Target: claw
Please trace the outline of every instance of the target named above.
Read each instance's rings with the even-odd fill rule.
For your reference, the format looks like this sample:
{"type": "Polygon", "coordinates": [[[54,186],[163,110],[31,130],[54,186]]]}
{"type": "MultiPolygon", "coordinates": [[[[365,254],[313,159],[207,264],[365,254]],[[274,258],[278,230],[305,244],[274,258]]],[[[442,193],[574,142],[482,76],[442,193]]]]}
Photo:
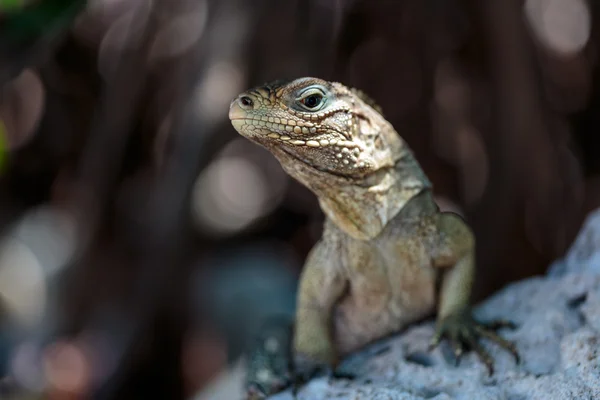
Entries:
{"type": "Polygon", "coordinates": [[[479,338],[485,338],[496,343],[513,355],[517,363],[521,361],[516,346],[511,342],[503,338],[494,332],[495,330],[508,327],[513,329],[517,327],[513,322],[505,320],[500,320],[484,323],[480,323],[473,319],[470,313],[466,310],[461,310],[450,315],[439,322],[436,332],[430,343],[430,350],[436,347],[443,337],[447,338],[454,352],[457,366],[465,350],[465,344],[469,349],[474,351],[485,365],[491,376],[494,372],[493,359],[487,351],[483,348],[479,342],[479,338]]]}
{"type": "Polygon", "coordinates": [[[438,330],[434,335],[431,340],[429,344],[428,350],[431,351],[437,347],[440,343],[443,336],[443,332],[442,330],[438,330]]]}
{"type": "Polygon", "coordinates": [[[263,399],[267,396],[266,395],[265,391],[256,384],[252,384],[247,388],[246,393],[246,400],[256,400],[263,399]]]}
{"type": "Polygon", "coordinates": [[[471,335],[465,338],[465,339],[469,345],[480,359],[486,366],[488,370],[490,376],[493,375],[494,370],[493,361],[492,357],[490,355],[483,347],[476,338],[471,335]]]}
{"type": "Polygon", "coordinates": [[[455,365],[458,366],[462,357],[462,356],[464,353],[464,351],[462,347],[459,343],[454,343],[455,349],[454,348],[455,361],[455,365]]]}
{"type": "Polygon", "coordinates": [[[515,359],[515,361],[518,365],[520,362],[520,358],[515,344],[503,338],[495,333],[486,330],[479,326],[474,327],[478,333],[482,336],[494,342],[512,354],[515,359]]]}
{"type": "Polygon", "coordinates": [[[517,325],[512,321],[504,319],[500,319],[491,321],[487,322],[478,324],[488,330],[496,331],[500,329],[507,328],[513,330],[517,328],[517,325]]]}
{"type": "Polygon", "coordinates": [[[455,364],[457,367],[459,363],[462,356],[464,352],[464,348],[463,345],[456,335],[451,335],[451,336],[448,341],[453,351],[455,358],[455,364]]]}
{"type": "Polygon", "coordinates": [[[328,370],[328,366],[321,364],[312,363],[305,361],[302,365],[294,369],[291,380],[292,382],[292,393],[295,398],[302,387],[309,381],[317,376],[324,374],[328,370]]]}
{"type": "Polygon", "coordinates": [[[331,377],[335,379],[351,380],[355,380],[356,379],[356,375],[351,373],[343,372],[337,370],[333,370],[332,374],[331,372],[331,377]]]}
{"type": "Polygon", "coordinates": [[[296,374],[295,372],[292,378],[292,393],[295,399],[302,386],[303,386],[310,380],[313,375],[315,375],[315,374],[314,370],[310,375],[300,373],[296,374]]]}
{"type": "Polygon", "coordinates": [[[311,363],[304,360],[304,365],[301,365],[300,368],[295,368],[291,379],[292,385],[292,393],[295,398],[302,387],[312,379],[321,376],[325,376],[331,379],[341,379],[352,380],[356,379],[356,375],[346,372],[341,371],[335,367],[327,364],[317,363],[311,363]]]}

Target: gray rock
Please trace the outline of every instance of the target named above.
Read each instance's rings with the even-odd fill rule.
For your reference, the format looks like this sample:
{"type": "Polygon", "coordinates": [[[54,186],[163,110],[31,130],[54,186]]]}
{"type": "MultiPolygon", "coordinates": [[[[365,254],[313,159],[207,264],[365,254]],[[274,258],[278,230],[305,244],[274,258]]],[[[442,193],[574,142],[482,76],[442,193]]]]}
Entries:
{"type": "Polygon", "coordinates": [[[564,259],[553,263],[549,271],[550,276],[562,275],[566,273],[573,273],[586,271],[591,273],[600,274],[600,208],[588,215],[583,225],[581,230],[564,259]]]}
{"type": "MultiPolygon", "coordinates": [[[[495,373],[490,378],[483,364],[471,352],[465,355],[459,365],[455,366],[450,352],[444,343],[431,353],[427,349],[434,327],[433,321],[415,325],[399,335],[379,342],[354,355],[342,364],[344,370],[357,373],[359,378],[354,381],[315,379],[306,385],[297,396],[297,400],[344,399],[420,400],[424,399],[447,400],[545,400],[600,399],[600,210],[589,216],[566,257],[554,263],[547,276],[533,278],[510,285],[478,307],[475,312],[481,320],[500,318],[512,320],[518,325],[517,329],[500,331],[503,336],[516,343],[522,358],[522,363],[518,366],[509,354],[491,343],[483,343],[495,360],[495,373]]],[[[287,391],[269,398],[273,400],[293,400],[291,392],[287,391]]]]}

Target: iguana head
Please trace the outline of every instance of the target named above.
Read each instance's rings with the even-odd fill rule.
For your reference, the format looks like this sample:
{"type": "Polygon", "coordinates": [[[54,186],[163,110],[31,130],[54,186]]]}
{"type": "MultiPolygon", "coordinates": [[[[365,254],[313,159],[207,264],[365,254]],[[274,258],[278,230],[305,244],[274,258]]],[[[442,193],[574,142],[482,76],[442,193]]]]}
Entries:
{"type": "Polygon", "coordinates": [[[383,116],[378,107],[363,92],[348,88],[341,84],[314,78],[301,78],[288,82],[278,81],[254,88],[239,95],[230,105],[229,116],[234,127],[243,136],[265,147],[277,158],[286,172],[306,186],[317,195],[322,209],[338,227],[353,237],[360,239],[369,239],[379,234],[388,221],[396,215],[411,198],[430,185],[407,145],[383,116]]]}
{"type": "MultiPolygon", "coordinates": [[[[350,178],[361,178],[381,168],[394,166],[394,150],[389,133],[394,131],[378,110],[376,105],[360,92],[354,89],[350,89],[339,83],[329,82],[315,78],[301,78],[289,82],[277,81],[251,89],[239,95],[231,104],[229,114],[232,124],[240,134],[270,150],[285,167],[300,164],[320,172],[350,178]]],[[[286,168],[296,178],[303,181],[302,177],[286,168]]]]}

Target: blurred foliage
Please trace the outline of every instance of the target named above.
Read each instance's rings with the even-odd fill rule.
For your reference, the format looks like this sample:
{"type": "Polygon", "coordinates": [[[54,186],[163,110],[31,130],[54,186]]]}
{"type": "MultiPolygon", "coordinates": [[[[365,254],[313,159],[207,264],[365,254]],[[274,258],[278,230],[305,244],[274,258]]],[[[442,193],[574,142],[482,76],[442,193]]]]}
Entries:
{"type": "Polygon", "coordinates": [[[0,11],[7,12],[12,12],[19,11],[27,4],[22,0],[4,0],[0,1],[0,11]]]}
{"type": "Polygon", "coordinates": [[[294,283],[306,254],[319,236],[323,216],[313,195],[288,177],[266,151],[238,137],[227,119],[228,103],[245,88],[276,79],[312,75],[358,87],[379,103],[387,117],[410,145],[433,182],[440,206],[463,214],[478,235],[477,300],[513,280],[544,272],[550,262],[565,253],[587,213],[600,205],[600,143],[599,2],[580,0],[509,0],[497,2],[446,0],[88,0],[39,0],[7,14],[8,2],[0,2],[0,104],[2,173],[0,177],[0,293],[3,303],[0,365],[7,365],[10,385],[51,398],[186,398],[198,392],[239,355],[265,309],[291,310],[294,283]]]}
{"type": "Polygon", "coordinates": [[[2,174],[4,167],[6,163],[7,156],[9,152],[7,136],[9,135],[4,124],[2,120],[0,120],[0,175],[2,174]]]}

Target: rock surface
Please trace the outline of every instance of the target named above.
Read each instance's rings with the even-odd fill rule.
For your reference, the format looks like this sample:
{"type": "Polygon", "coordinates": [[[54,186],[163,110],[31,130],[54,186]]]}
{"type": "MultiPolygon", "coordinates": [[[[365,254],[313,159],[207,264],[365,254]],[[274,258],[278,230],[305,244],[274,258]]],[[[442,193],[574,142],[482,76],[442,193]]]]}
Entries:
{"type": "MultiPolygon", "coordinates": [[[[502,335],[517,344],[522,360],[518,366],[509,354],[492,344],[483,343],[495,359],[495,375],[490,376],[474,354],[467,353],[456,367],[450,351],[444,344],[432,352],[426,350],[434,328],[433,320],[415,325],[400,335],[381,341],[358,353],[341,365],[345,370],[357,373],[359,377],[356,381],[314,379],[299,392],[296,400],[363,400],[452,400],[600,400],[600,210],[590,215],[565,258],[554,263],[546,276],[536,277],[512,284],[475,309],[480,319],[506,318],[518,324],[517,330],[501,330],[502,335]]],[[[244,364],[240,361],[216,379],[213,385],[197,396],[196,400],[238,400],[242,398],[244,364]]],[[[269,397],[269,400],[293,400],[291,390],[269,397]]]]}
{"type": "MultiPolygon", "coordinates": [[[[566,257],[556,262],[545,277],[536,277],[510,285],[477,308],[477,316],[482,319],[506,318],[518,323],[517,329],[500,331],[504,336],[516,343],[522,358],[520,365],[516,364],[509,354],[492,344],[484,343],[496,361],[494,375],[489,377],[483,364],[471,352],[465,355],[459,365],[455,366],[451,353],[445,345],[431,352],[427,351],[428,342],[433,334],[434,323],[429,321],[412,327],[402,334],[375,344],[345,361],[342,367],[359,375],[356,381],[314,379],[298,393],[298,400],[342,399],[401,400],[433,399],[438,400],[460,399],[497,400],[537,400],[600,399],[600,210],[589,216],[582,230],[566,257]]],[[[270,397],[271,400],[293,400],[292,392],[288,391],[270,397]]]]}

